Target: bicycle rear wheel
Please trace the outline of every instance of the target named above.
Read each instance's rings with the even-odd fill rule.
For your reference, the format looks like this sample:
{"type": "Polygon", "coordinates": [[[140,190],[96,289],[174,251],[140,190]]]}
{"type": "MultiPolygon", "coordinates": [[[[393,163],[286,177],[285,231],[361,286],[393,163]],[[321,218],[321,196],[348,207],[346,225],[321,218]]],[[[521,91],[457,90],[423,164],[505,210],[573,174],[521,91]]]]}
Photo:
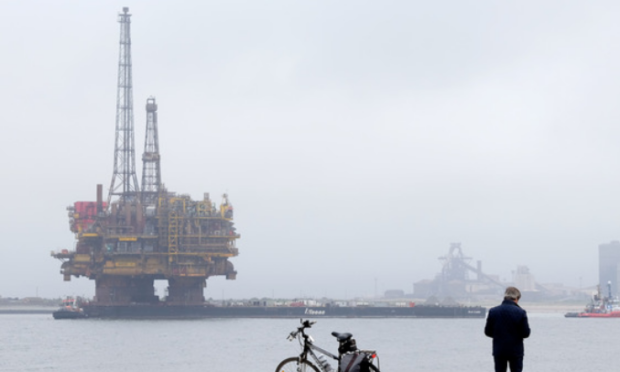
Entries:
{"type": "Polygon", "coordinates": [[[299,358],[295,357],[291,357],[284,360],[278,365],[275,372],[319,372],[319,369],[315,365],[308,361],[303,361],[299,364],[299,358]]]}

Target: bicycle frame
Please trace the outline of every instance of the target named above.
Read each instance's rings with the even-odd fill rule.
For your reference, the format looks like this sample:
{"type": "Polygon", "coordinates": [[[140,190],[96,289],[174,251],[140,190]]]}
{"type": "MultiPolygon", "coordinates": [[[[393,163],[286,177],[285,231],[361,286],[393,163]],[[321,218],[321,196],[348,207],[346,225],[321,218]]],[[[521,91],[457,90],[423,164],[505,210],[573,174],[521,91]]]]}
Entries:
{"type": "Polygon", "coordinates": [[[306,354],[310,354],[316,363],[317,367],[323,371],[325,371],[324,365],[321,362],[319,358],[315,352],[313,351],[317,351],[323,355],[324,355],[337,361],[339,360],[339,357],[334,355],[327,351],[309,342],[306,354]]]}
{"type": "Polygon", "coordinates": [[[291,332],[288,338],[292,341],[293,338],[297,338],[302,347],[302,351],[298,357],[299,362],[308,361],[308,355],[310,355],[314,362],[315,366],[324,372],[328,372],[328,371],[320,360],[315,351],[332,359],[338,361],[339,357],[314,344],[314,341],[310,335],[305,334],[305,328],[309,328],[314,322],[306,321],[302,323],[302,327],[298,328],[297,332],[291,332]]]}
{"type": "Polygon", "coordinates": [[[335,368],[322,357],[327,357],[340,362],[343,355],[348,355],[352,352],[364,355],[369,367],[372,371],[379,372],[378,359],[375,350],[358,350],[355,346],[355,341],[351,338],[352,334],[346,333],[340,334],[336,332],[332,332],[333,336],[337,337],[340,344],[338,355],[333,354],[322,348],[314,344],[313,338],[305,333],[305,328],[310,328],[316,321],[305,320],[301,320],[301,325],[296,331],[292,331],[287,338],[290,341],[297,339],[301,347],[301,352],[298,356],[285,359],[276,367],[276,372],[290,371],[294,370],[298,372],[308,370],[322,372],[334,372],[339,368],[338,364],[335,368]],[[349,340],[353,341],[353,351],[347,348],[341,349],[349,340]],[[291,370],[292,364],[296,366],[291,370]],[[377,365],[373,364],[376,360],[377,365]]]}

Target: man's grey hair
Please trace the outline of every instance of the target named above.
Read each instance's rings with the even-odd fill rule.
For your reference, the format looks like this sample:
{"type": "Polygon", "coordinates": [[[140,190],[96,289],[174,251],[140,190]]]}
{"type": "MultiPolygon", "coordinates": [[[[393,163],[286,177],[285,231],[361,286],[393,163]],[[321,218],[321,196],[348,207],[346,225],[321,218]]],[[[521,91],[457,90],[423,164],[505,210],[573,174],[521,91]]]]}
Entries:
{"type": "Polygon", "coordinates": [[[514,300],[519,300],[521,297],[521,292],[515,287],[509,287],[505,289],[504,299],[511,300],[516,301],[514,300]]]}

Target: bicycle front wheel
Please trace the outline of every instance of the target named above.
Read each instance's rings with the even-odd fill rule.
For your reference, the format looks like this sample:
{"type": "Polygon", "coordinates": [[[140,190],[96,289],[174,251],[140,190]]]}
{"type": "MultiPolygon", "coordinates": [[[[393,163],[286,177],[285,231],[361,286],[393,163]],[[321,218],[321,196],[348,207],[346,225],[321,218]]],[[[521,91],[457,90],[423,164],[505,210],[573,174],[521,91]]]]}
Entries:
{"type": "Polygon", "coordinates": [[[291,357],[284,360],[278,365],[275,372],[319,372],[319,369],[315,365],[308,361],[302,361],[299,364],[299,358],[295,357],[291,357]]]}

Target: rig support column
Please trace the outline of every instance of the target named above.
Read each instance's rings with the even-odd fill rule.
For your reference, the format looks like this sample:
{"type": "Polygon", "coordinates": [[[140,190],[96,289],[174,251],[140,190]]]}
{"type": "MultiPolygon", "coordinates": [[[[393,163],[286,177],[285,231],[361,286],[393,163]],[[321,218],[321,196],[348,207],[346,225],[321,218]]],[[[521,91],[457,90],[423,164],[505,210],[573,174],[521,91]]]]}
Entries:
{"type": "Polygon", "coordinates": [[[204,287],[206,287],[206,282],[205,278],[181,278],[171,278],[167,281],[169,282],[168,291],[167,302],[173,304],[201,304],[205,302],[203,291],[204,287]]]}

